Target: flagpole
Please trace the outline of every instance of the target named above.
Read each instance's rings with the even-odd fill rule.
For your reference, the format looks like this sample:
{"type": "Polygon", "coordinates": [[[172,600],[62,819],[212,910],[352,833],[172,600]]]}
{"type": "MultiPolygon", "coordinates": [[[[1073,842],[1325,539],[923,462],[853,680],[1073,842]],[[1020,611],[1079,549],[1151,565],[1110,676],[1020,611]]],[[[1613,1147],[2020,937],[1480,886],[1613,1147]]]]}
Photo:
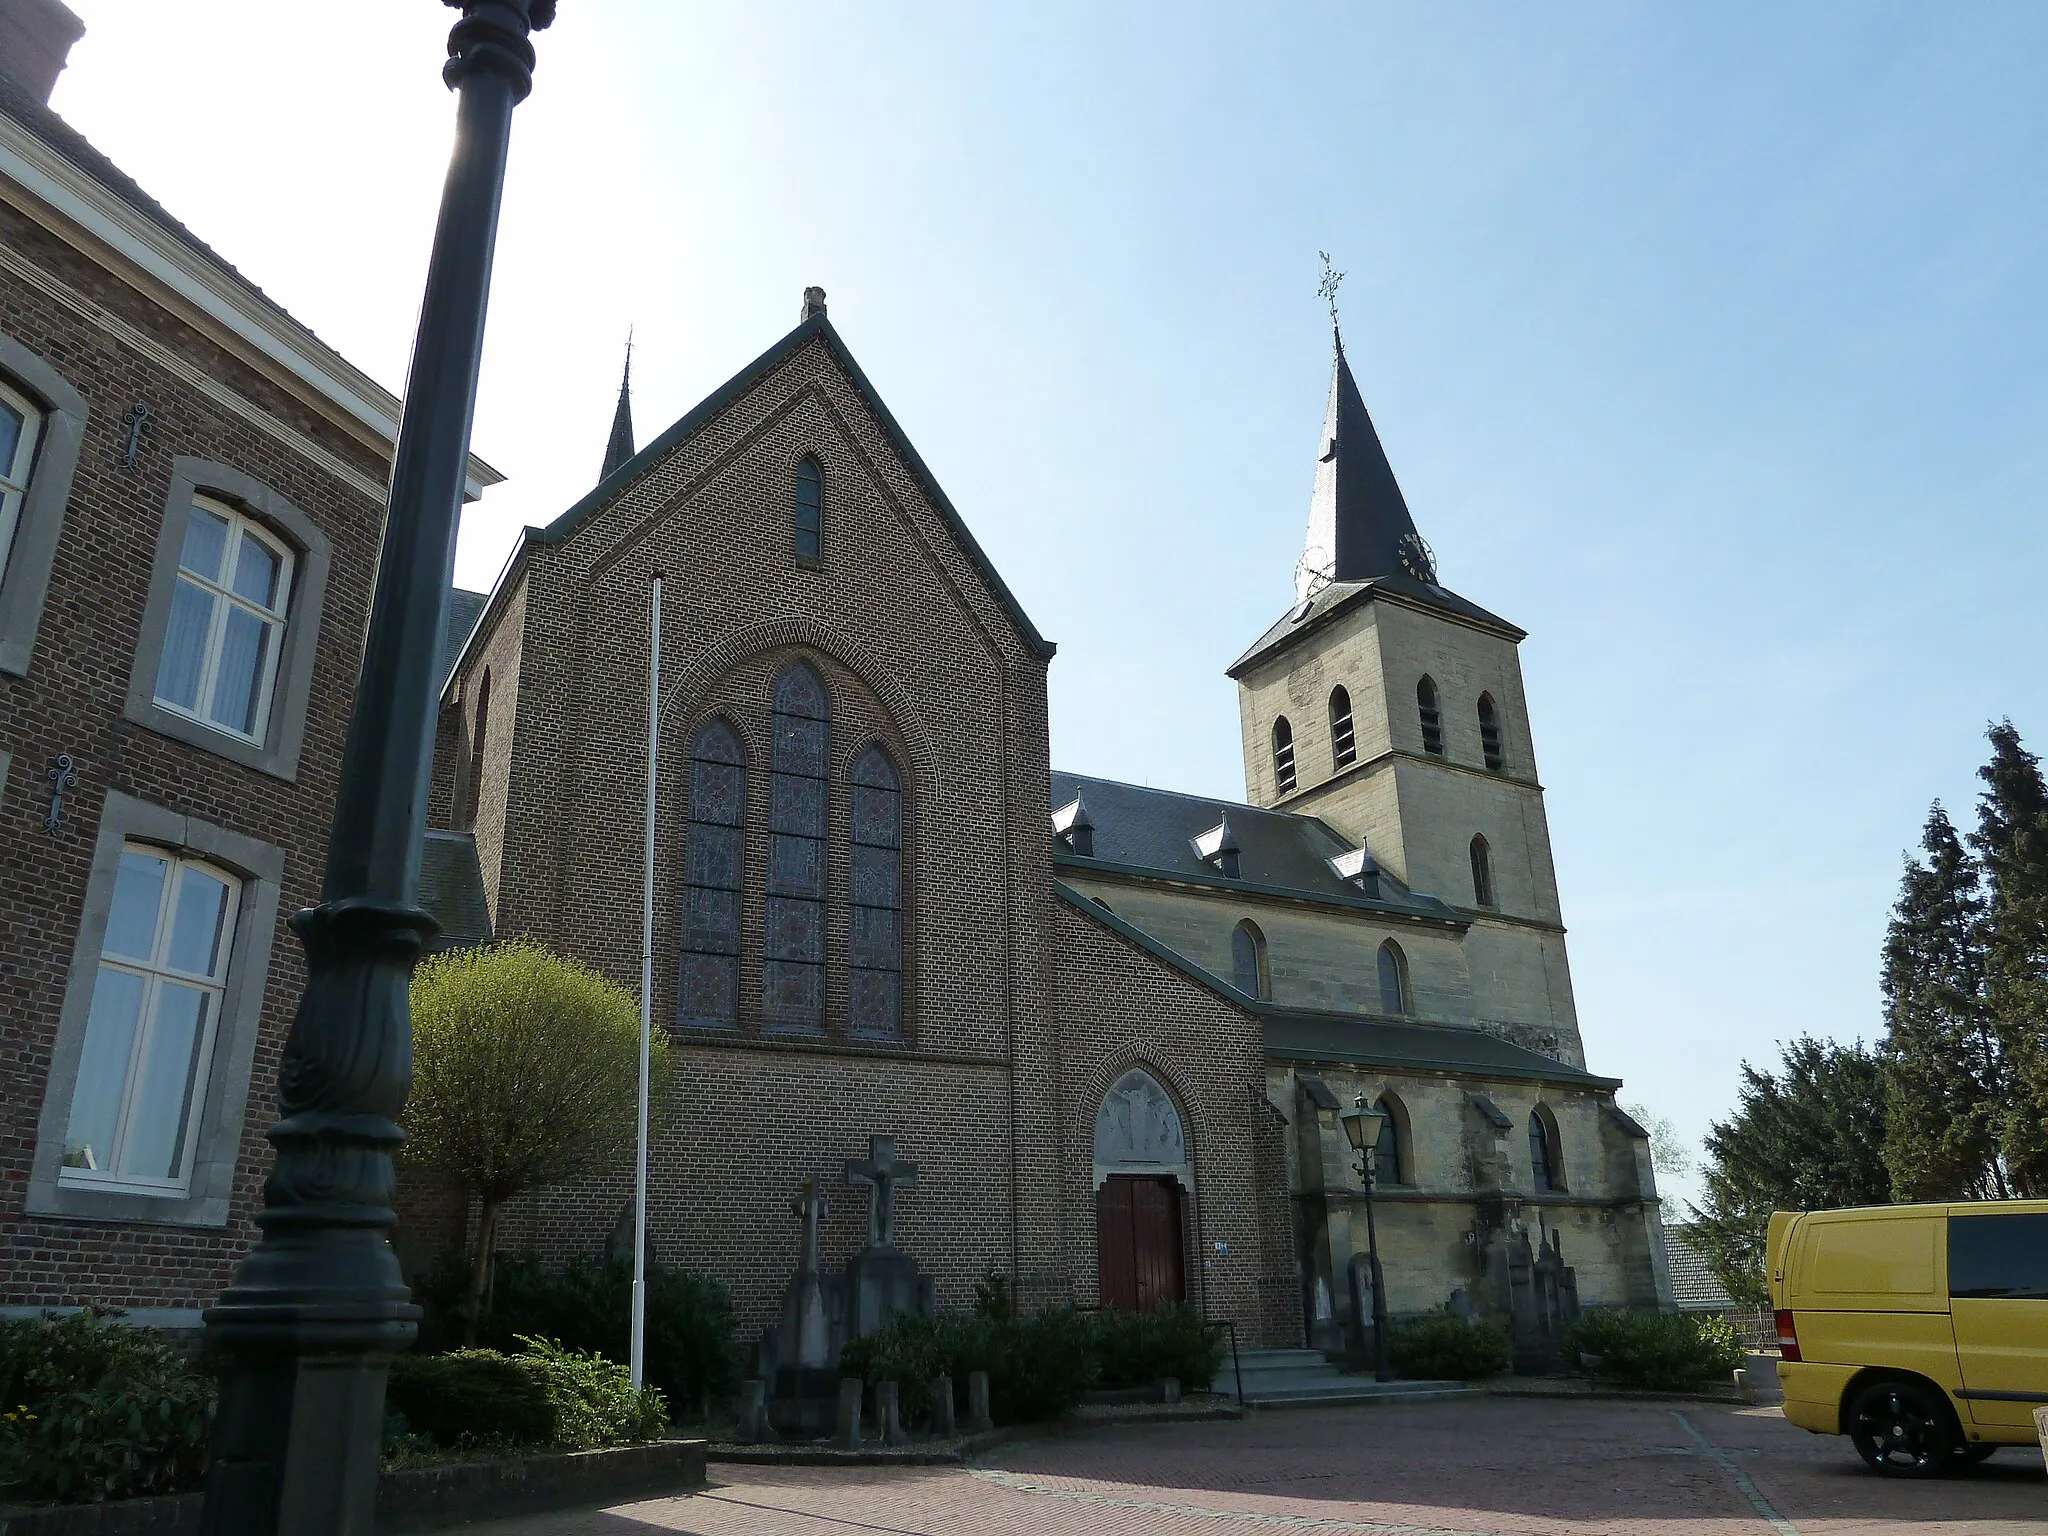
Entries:
{"type": "Polygon", "coordinates": [[[630,1376],[635,1389],[643,1385],[646,1325],[647,1203],[649,1146],[654,900],[654,862],[656,831],[661,627],[663,574],[657,570],[652,577],[650,628],[646,793],[643,856],[643,949],[640,996],[641,1026],[638,1095],[638,1120],[633,1267],[631,1295],[630,1376]]]}

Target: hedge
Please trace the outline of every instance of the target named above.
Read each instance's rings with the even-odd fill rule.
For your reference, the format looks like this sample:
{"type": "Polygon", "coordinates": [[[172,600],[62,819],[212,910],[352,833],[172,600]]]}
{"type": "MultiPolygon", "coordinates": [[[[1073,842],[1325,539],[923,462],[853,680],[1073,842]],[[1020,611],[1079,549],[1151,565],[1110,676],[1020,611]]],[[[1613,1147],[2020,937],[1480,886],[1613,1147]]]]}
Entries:
{"type": "Polygon", "coordinates": [[[1582,1356],[1598,1356],[1597,1374],[1646,1390],[1682,1391],[1710,1382],[1728,1382],[1733,1370],[1744,1363],[1745,1352],[1731,1325],[1722,1317],[1610,1309],[1585,1312],[1568,1332],[1568,1345],[1582,1356]]]}

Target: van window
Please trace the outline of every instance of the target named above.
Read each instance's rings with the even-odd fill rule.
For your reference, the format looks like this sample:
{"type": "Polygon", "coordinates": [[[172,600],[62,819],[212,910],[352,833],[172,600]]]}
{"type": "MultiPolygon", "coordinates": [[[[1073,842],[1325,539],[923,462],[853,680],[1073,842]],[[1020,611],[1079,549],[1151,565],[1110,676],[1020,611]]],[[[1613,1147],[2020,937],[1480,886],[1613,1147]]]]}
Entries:
{"type": "Polygon", "coordinates": [[[1811,1224],[1813,1249],[1808,1274],[1809,1288],[1816,1293],[1927,1293],[1934,1290],[1936,1218],[1919,1219],[1877,1219],[1816,1221],[1811,1224]]]}
{"type": "Polygon", "coordinates": [[[2021,1298],[2048,1299],[2048,1213],[1954,1217],[1949,1222],[1949,1270],[1951,1295],[1960,1298],[2021,1298]]]}

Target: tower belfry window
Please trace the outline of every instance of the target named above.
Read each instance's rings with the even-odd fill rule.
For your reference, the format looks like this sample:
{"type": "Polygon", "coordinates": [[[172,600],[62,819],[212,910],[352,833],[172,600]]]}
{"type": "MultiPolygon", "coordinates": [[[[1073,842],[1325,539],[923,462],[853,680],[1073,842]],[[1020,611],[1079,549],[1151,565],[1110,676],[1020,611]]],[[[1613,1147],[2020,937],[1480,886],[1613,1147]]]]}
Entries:
{"type": "Polygon", "coordinates": [[[1356,755],[1355,734],[1351,701],[1347,690],[1340,686],[1332,690],[1329,702],[1333,765],[1340,768],[1354,762],[1356,755]]]}
{"type": "Polygon", "coordinates": [[[1501,725],[1498,710],[1490,694],[1481,694],[1477,707],[1485,766],[1491,772],[1503,771],[1504,761],[1501,725]]]}
{"type": "Polygon", "coordinates": [[[1420,726],[1424,750],[1431,755],[1445,756],[1445,746],[1438,690],[1432,679],[1425,675],[1416,686],[1420,726]]]}
{"type": "Polygon", "coordinates": [[[1479,906],[1491,908],[1497,906],[1490,860],[1490,849],[1484,835],[1475,835],[1470,842],[1470,860],[1475,902],[1479,906]]]}
{"type": "Polygon", "coordinates": [[[1272,731],[1272,749],[1276,791],[1278,795],[1291,794],[1296,786],[1295,753],[1291,725],[1284,715],[1276,719],[1272,731]]]}

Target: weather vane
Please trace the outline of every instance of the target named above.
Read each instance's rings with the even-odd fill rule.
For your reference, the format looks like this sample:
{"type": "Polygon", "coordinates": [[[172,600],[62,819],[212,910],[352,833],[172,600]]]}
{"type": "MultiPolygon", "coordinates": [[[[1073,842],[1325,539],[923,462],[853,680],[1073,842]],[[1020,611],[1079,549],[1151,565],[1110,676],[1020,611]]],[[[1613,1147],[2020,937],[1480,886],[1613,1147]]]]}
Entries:
{"type": "Polygon", "coordinates": [[[1320,250],[1318,254],[1322,264],[1322,275],[1316,290],[1319,297],[1327,302],[1334,327],[1338,322],[1337,293],[1346,273],[1334,269],[1328,252],[1320,250]]]}

